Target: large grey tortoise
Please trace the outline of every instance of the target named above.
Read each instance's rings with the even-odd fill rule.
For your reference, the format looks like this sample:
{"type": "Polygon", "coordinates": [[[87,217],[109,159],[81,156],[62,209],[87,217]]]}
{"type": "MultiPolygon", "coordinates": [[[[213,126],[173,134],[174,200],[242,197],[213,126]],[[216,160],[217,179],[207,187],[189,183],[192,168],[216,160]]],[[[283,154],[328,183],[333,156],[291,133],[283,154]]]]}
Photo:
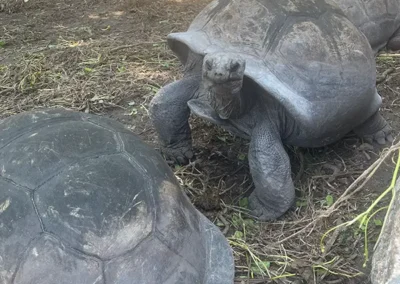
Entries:
{"type": "Polygon", "coordinates": [[[233,283],[234,265],[230,247],[219,229],[197,210],[181,190],[175,177],[163,158],[122,125],[107,118],[64,110],[44,110],[15,115],[0,123],[0,284],[15,284],[144,284],[233,283]]]}
{"type": "Polygon", "coordinates": [[[168,36],[168,45],[185,66],[183,78],[163,87],[152,100],[150,106],[150,115],[161,142],[165,158],[181,163],[186,163],[193,157],[191,131],[188,121],[191,112],[236,134],[250,140],[248,160],[255,187],[249,198],[252,214],[262,220],[271,220],[280,217],[294,204],[295,192],[291,174],[291,166],[284,144],[302,147],[319,147],[335,142],[351,131],[364,138],[384,144],[393,140],[390,127],[378,111],[382,101],[376,89],[376,75],[374,54],[366,37],[344,14],[334,3],[322,0],[221,0],[211,2],[194,20],[186,32],[174,33],[168,36]]]}

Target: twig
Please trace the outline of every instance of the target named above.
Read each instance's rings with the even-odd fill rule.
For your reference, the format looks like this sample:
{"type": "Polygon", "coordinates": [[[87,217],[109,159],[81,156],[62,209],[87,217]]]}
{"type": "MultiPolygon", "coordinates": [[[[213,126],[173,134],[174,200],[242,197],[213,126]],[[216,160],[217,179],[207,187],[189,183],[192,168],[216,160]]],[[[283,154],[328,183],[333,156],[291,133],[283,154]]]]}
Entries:
{"type": "MultiPolygon", "coordinates": [[[[323,255],[324,258],[330,250],[333,245],[336,241],[337,237],[338,239],[339,233],[344,229],[342,228],[340,229],[339,229],[334,232],[326,243],[325,248],[323,255]]],[[[343,221],[339,219],[339,224],[343,223],[341,222],[343,221]]]]}
{"type": "Polygon", "coordinates": [[[380,166],[386,159],[392,153],[400,148],[400,142],[394,145],[389,149],[377,160],[366,170],[354,181],[336,201],[334,204],[324,211],[323,211],[311,222],[305,226],[300,230],[277,242],[278,245],[298,235],[307,230],[312,226],[322,219],[328,217],[342,206],[344,202],[348,200],[352,196],[356,193],[359,192],[370,179],[380,166]],[[359,183],[363,180],[364,180],[360,186],[359,183]]]}
{"type": "Polygon", "coordinates": [[[365,171],[348,171],[350,172],[335,173],[337,174],[329,175],[317,175],[312,177],[312,179],[322,178],[326,178],[346,176],[357,174],[361,174],[365,171]]]}
{"type": "Polygon", "coordinates": [[[383,53],[377,56],[380,57],[400,57],[400,53],[396,53],[390,54],[392,53],[383,53]]]}
{"type": "Polygon", "coordinates": [[[356,193],[361,190],[364,186],[370,179],[380,166],[386,159],[387,157],[395,151],[400,148],[400,142],[393,146],[377,160],[362,174],[354,181],[336,201],[327,211],[326,213],[329,216],[331,212],[327,212],[329,211],[333,211],[332,212],[342,206],[343,202],[347,200],[356,193]],[[361,185],[356,188],[356,186],[364,179],[365,179],[361,185]]]}
{"type": "Polygon", "coordinates": [[[389,68],[382,73],[381,76],[379,76],[376,80],[376,84],[378,84],[382,83],[386,79],[389,74],[394,72],[395,70],[396,69],[392,67],[390,68],[389,68]]]}
{"type": "Polygon", "coordinates": [[[218,218],[224,225],[225,226],[222,232],[223,235],[226,235],[228,232],[230,228],[230,224],[229,223],[222,214],[221,212],[219,215],[218,213],[218,218]]]}

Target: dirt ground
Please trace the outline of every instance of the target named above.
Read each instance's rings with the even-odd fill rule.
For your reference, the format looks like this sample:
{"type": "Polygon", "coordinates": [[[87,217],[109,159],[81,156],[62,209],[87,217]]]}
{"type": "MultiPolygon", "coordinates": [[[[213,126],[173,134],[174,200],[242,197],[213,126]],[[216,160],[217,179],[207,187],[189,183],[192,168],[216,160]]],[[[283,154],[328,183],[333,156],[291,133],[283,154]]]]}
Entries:
{"type": "MultiPolygon", "coordinates": [[[[292,160],[297,196],[296,208],[275,222],[257,222],[246,215],[247,195],[254,189],[247,163],[248,141],[237,138],[218,128],[193,117],[191,123],[197,160],[186,166],[171,165],[186,192],[197,207],[224,232],[234,250],[236,269],[236,283],[368,283],[369,260],[364,268],[365,226],[358,223],[332,232],[324,239],[325,251],[321,251],[320,242],[325,232],[336,225],[351,220],[366,209],[390,185],[394,167],[392,151],[367,144],[350,134],[336,144],[316,149],[302,149],[288,148],[292,160]],[[384,161],[377,172],[366,177],[365,171],[376,161],[384,161]],[[387,159],[382,160],[382,153],[389,153],[387,159]]],[[[181,65],[164,43],[167,33],[185,30],[193,18],[210,0],[85,0],[52,0],[0,0],[0,94],[0,118],[20,112],[42,107],[62,107],[109,116],[126,124],[146,142],[158,149],[157,139],[148,117],[148,104],[159,88],[181,77],[181,65]]],[[[378,89],[383,98],[382,113],[398,134],[400,129],[399,103],[400,87],[400,56],[393,55],[377,57],[378,89]]],[[[371,218],[367,232],[369,259],[383,221],[384,211],[371,218]]],[[[388,204],[388,195],[379,203],[380,207],[388,204]]]]}

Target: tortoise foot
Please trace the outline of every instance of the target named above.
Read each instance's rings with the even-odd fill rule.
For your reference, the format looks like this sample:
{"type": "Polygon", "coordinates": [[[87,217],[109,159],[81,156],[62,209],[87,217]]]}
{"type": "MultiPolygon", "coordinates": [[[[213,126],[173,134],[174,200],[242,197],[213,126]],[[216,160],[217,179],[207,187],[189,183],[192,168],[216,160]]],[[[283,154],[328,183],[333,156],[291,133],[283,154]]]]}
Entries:
{"type": "Polygon", "coordinates": [[[393,131],[391,127],[383,117],[377,112],[361,125],[354,130],[354,132],[368,143],[373,143],[375,142],[380,145],[384,145],[388,143],[393,143],[393,137],[392,135],[393,131]]]}
{"type": "Polygon", "coordinates": [[[253,192],[249,197],[249,207],[251,211],[251,215],[257,219],[261,221],[270,221],[274,220],[278,218],[286,212],[279,212],[273,209],[268,208],[266,205],[265,206],[253,192]]]}
{"type": "Polygon", "coordinates": [[[188,164],[190,159],[194,158],[194,155],[192,150],[192,146],[188,143],[181,142],[179,145],[174,145],[166,147],[161,147],[161,151],[165,159],[170,162],[177,163],[181,165],[183,165],[188,164]]]}
{"type": "Polygon", "coordinates": [[[393,142],[392,129],[389,125],[386,125],[383,129],[372,134],[368,135],[364,135],[363,138],[365,140],[369,143],[373,143],[375,142],[379,144],[380,145],[385,145],[393,142]]]}

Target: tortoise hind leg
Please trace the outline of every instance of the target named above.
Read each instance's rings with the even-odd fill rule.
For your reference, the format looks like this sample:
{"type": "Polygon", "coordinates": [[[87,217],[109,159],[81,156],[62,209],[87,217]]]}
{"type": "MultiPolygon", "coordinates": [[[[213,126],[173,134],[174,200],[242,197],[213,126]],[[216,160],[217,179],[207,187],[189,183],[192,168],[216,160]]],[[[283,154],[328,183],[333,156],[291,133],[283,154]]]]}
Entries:
{"type": "Polygon", "coordinates": [[[400,29],[398,29],[389,41],[388,40],[387,47],[388,49],[394,51],[400,50],[400,29]]]}
{"type": "Polygon", "coordinates": [[[361,125],[354,129],[354,132],[359,136],[364,139],[368,142],[376,142],[381,145],[385,145],[388,141],[389,143],[393,142],[392,129],[385,119],[383,118],[381,114],[377,111],[361,125]]]}
{"type": "Polygon", "coordinates": [[[263,221],[269,220],[273,220],[279,217],[289,210],[294,203],[295,197],[295,191],[291,175],[291,167],[289,158],[283,146],[277,129],[270,129],[270,126],[260,125],[253,130],[249,151],[249,161],[250,169],[255,187],[254,191],[249,198],[250,208],[254,216],[263,221]]]}

